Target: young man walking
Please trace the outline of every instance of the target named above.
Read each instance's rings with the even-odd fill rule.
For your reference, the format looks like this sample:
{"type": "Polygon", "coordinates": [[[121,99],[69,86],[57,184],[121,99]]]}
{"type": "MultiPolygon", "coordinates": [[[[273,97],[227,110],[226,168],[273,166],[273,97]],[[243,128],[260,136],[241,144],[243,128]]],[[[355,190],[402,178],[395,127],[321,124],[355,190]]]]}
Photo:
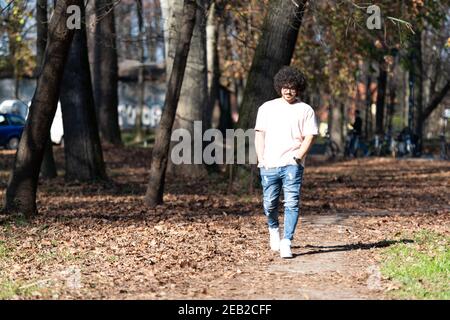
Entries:
{"type": "Polygon", "coordinates": [[[264,212],[267,217],[270,237],[270,248],[275,251],[279,251],[282,258],[292,258],[291,244],[297,224],[299,213],[300,194],[305,164],[305,157],[313,143],[314,137],[319,133],[314,111],[310,106],[299,99],[299,94],[306,88],[306,82],[302,73],[293,67],[284,67],[274,76],[274,88],[281,97],[273,100],[268,101],[259,107],[255,128],[255,144],[263,191],[263,200],[264,212]],[[284,195],[284,239],[280,240],[278,213],[278,204],[282,188],[284,195]]]}

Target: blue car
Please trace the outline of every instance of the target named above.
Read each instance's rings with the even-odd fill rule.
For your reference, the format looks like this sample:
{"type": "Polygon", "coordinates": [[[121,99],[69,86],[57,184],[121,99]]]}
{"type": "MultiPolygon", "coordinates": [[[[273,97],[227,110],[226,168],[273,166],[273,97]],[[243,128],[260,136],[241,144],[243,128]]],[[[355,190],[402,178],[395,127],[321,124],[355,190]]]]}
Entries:
{"type": "Polygon", "coordinates": [[[9,114],[4,114],[0,113],[0,146],[6,147],[8,149],[17,149],[19,142],[21,136],[25,125],[25,120],[21,117],[17,115],[9,114]]]}

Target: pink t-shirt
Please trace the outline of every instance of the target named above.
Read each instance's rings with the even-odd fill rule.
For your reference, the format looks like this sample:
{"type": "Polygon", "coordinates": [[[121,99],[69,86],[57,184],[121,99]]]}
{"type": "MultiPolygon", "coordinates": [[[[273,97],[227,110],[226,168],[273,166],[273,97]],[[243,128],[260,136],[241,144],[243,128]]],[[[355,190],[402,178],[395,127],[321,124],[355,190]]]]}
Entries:
{"type": "MultiPolygon", "coordinates": [[[[259,163],[258,167],[263,167],[271,168],[297,164],[293,158],[297,155],[305,136],[318,134],[318,128],[314,111],[311,106],[300,101],[290,104],[282,98],[278,98],[273,100],[268,101],[259,107],[256,121],[255,130],[265,132],[265,140],[263,158],[263,163],[259,163]]],[[[305,166],[305,156],[302,165],[305,166]]]]}

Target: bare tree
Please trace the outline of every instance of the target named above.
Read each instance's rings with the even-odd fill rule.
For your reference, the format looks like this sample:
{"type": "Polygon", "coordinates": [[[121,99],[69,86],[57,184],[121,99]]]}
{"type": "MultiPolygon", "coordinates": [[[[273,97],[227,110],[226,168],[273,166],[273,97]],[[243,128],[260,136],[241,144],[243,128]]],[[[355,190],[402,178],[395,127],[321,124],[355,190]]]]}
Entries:
{"type": "MultiPolygon", "coordinates": [[[[207,65],[206,42],[206,28],[207,6],[209,0],[198,0],[196,22],[191,42],[191,47],[188,58],[174,125],[174,129],[182,128],[188,130],[194,136],[194,121],[203,121],[204,112],[208,103],[207,65]]],[[[167,52],[166,57],[166,73],[170,74],[173,62],[176,45],[174,37],[180,29],[180,19],[182,7],[182,0],[170,0],[170,13],[166,22],[168,32],[165,39],[167,52]]],[[[199,177],[207,174],[204,164],[188,164],[174,165],[169,163],[168,171],[174,174],[189,177],[199,177]]]]}
{"type": "Polygon", "coordinates": [[[388,77],[387,65],[381,56],[379,63],[379,71],[377,79],[377,87],[376,110],[376,134],[381,135],[384,133],[384,124],[383,122],[384,118],[385,104],[386,92],[388,77]]]}
{"type": "Polygon", "coordinates": [[[211,127],[212,115],[215,105],[219,97],[219,88],[220,84],[219,80],[220,76],[220,71],[218,51],[218,34],[219,36],[216,11],[217,10],[215,1],[210,5],[206,27],[207,62],[208,86],[208,102],[203,115],[204,130],[205,130],[211,127]]]}
{"type": "MultiPolygon", "coordinates": [[[[38,72],[41,69],[47,43],[48,32],[47,9],[47,0],[38,0],[36,3],[36,13],[37,35],[37,49],[36,64],[38,72]]],[[[41,175],[43,178],[50,179],[56,177],[57,175],[56,167],[53,154],[53,148],[52,143],[50,138],[49,138],[46,145],[44,156],[41,168],[41,175]]]]}
{"type": "Polygon", "coordinates": [[[195,0],[184,0],[181,29],[178,34],[178,39],[171,73],[168,84],[163,111],[152,154],[152,158],[149,181],[145,198],[145,201],[148,206],[153,207],[163,202],[164,185],[170,144],[170,138],[176,112],[184,75],[196,18],[197,5],[195,0]]]}
{"type": "Polygon", "coordinates": [[[57,3],[49,25],[49,31],[48,44],[46,48],[43,65],[29,111],[29,115],[20,141],[12,173],[9,180],[5,200],[5,210],[9,213],[21,213],[28,217],[37,214],[36,199],[37,186],[40,168],[52,121],[55,114],[66,60],[68,55],[74,31],[67,28],[66,23],[68,17],[67,8],[71,5],[82,6],[83,0],[62,0],[57,3]]]}
{"type": "Polygon", "coordinates": [[[94,52],[93,57],[93,80],[94,94],[100,135],[103,140],[114,145],[121,145],[122,143],[118,119],[118,65],[114,11],[114,0],[95,0],[95,33],[93,47],[94,52]]]}
{"type": "Polygon", "coordinates": [[[144,135],[142,117],[145,104],[145,73],[144,75],[145,67],[145,35],[144,16],[143,5],[142,0],[136,0],[137,11],[139,32],[138,39],[139,56],[140,64],[138,75],[138,83],[137,83],[139,92],[138,95],[138,104],[136,110],[136,120],[135,125],[136,135],[134,141],[138,143],[142,142],[144,139],[144,135]]]}
{"type": "Polygon", "coordinates": [[[81,28],[75,31],[70,52],[64,74],[60,97],[62,110],[64,130],[64,145],[66,164],[66,173],[65,178],[68,180],[78,180],[82,181],[93,180],[100,180],[106,178],[101,145],[98,131],[89,65],[87,47],[86,31],[84,22],[85,16],[85,10],[83,5],[81,8],[82,21],[81,28]]]}

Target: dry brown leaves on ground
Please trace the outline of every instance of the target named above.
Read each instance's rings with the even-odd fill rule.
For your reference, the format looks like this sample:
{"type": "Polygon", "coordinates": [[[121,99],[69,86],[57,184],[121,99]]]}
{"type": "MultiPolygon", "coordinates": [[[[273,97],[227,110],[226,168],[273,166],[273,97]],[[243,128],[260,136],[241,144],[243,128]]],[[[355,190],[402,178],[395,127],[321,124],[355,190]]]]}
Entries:
{"type": "MultiPolygon", "coordinates": [[[[5,219],[0,226],[0,285],[4,298],[107,299],[164,299],[185,298],[208,299],[213,298],[248,299],[267,298],[271,299],[386,298],[383,285],[369,283],[377,276],[377,251],[399,240],[408,231],[427,229],[449,234],[449,194],[450,168],[448,162],[420,160],[366,159],[341,162],[330,164],[311,160],[306,170],[302,194],[301,218],[294,242],[294,260],[282,260],[268,249],[265,219],[262,210],[260,190],[251,195],[242,193],[238,180],[234,192],[226,193],[227,179],[217,174],[201,181],[186,181],[169,178],[166,188],[165,204],[155,209],[147,209],[143,204],[150,154],[149,149],[127,148],[108,148],[104,150],[110,182],[93,184],[65,183],[61,174],[56,180],[40,182],[38,194],[39,216],[30,222],[5,219]]],[[[13,152],[0,151],[0,199],[4,196],[7,178],[13,161],[13,152]]],[[[55,147],[58,168],[63,168],[63,151],[55,147]]]]}

